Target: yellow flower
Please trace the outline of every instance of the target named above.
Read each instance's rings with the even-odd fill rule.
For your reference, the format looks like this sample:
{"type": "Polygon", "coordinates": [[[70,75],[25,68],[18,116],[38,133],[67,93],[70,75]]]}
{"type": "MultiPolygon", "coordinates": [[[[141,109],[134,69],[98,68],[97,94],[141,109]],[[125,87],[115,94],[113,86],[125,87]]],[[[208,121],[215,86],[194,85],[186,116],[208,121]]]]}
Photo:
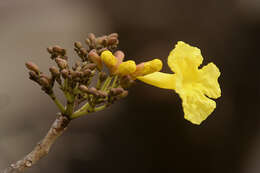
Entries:
{"type": "Polygon", "coordinates": [[[170,74],[159,72],[152,73],[144,76],[136,77],[140,80],[146,83],[160,88],[169,89],[175,90],[180,96],[182,100],[182,104],[184,112],[184,117],[191,122],[198,125],[210,115],[216,107],[216,102],[208,98],[217,98],[221,96],[221,92],[220,87],[218,83],[218,77],[220,76],[220,72],[214,63],[210,63],[200,69],[197,68],[202,64],[203,58],[200,49],[191,46],[181,41],[179,41],[175,47],[170,53],[168,59],[168,65],[175,74],[170,74]]]}

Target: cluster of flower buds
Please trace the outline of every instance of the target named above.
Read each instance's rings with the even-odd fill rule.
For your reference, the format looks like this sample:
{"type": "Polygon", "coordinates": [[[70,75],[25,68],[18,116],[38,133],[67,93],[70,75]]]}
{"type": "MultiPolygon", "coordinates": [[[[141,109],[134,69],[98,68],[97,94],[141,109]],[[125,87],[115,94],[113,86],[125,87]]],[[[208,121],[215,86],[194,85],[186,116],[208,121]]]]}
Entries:
{"type": "Polygon", "coordinates": [[[48,53],[52,56],[49,57],[56,62],[57,66],[49,67],[50,75],[43,74],[39,69],[37,65],[31,62],[27,62],[26,66],[29,70],[30,79],[38,83],[47,94],[51,96],[62,112],[65,115],[71,118],[74,118],[90,112],[94,112],[102,109],[110,105],[116,101],[127,96],[128,92],[127,90],[138,76],[141,76],[161,70],[162,66],[162,62],[157,59],[150,61],[141,63],[137,65],[133,60],[123,61],[126,55],[120,50],[116,50],[119,42],[118,39],[118,34],[114,33],[100,37],[96,37],[94,34],[90,33],[85,41],[87,45],[85,48],[81,42],[74,42],[74,49],[80,59],[70,68],[68,61],[67,51],[59,46],[55,46],[47,48],[48,53]],[[53,89],[55,82],[59,85],[67,100],[67,104],[65,108],[57,99],[53,89]],[[76,109],[82,102],[86,102],[83,106],[76,109]]]}

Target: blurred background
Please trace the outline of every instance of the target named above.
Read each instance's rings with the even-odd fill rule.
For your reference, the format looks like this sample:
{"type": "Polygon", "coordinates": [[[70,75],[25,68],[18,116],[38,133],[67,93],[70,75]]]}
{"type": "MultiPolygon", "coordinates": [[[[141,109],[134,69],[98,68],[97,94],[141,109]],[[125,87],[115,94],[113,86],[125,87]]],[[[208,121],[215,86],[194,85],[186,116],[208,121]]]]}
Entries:
{"type": "Polygon", "coordinates": [[[180,40],[201,48],[204,59],[204,65],[212,61],[220,68],[222,74],[219,80],[222,91],[222,97],[216,101],[217,107],[213,114],[200,126],[193,125],[184,119],[180,98],[174,92],[153,87],[139,82],[131,88],[129,96],[104,111],[93,114],[72,122],[69,129],[56,143],[47,157],[43,159],[35,166],[27,171],[28,173],[53,172],[78,172],[99,173],[103,172],[124,173],[164,172],[227,173],[233,172],[240,173],[260,173],[260,118],[259,111],[260,101],[259,62],[260,0],[198,0],[194,1],[160,0],[134,0],[128,1],[116,0],[112,1],[98,0],[13,0],[4,1],[0,0],[0,6],[0,111],[0,170],[27,154],[45,134],[55,117],[57,109],[48,96],[44,94],[36,84],[30,81],[24,65],[25,61],[33,61],[39,65],[42,70],[47,72],[49,64],[53,63],[46,51],[46,47],[58,44],[68,49],[70,55],[76,57],[73,51],[73,41],[84,41],[89,31],[100,35],[118,32],[120,36],[120,49],[126,52],[127,58],[140,62],[154,58],[161,58],[165,63],[163,71],[170,72],[166,62],[168,54],[176,42],[180,40]]]}

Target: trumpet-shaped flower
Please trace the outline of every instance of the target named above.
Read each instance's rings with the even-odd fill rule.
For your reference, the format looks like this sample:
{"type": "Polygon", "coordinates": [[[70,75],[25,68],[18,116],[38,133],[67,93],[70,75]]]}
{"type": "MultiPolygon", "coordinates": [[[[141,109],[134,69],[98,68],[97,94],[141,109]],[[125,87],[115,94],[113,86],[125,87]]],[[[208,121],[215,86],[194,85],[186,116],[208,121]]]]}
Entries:
{"type": "Polygon", "coordinates": [[[184,118],[195,124],[200,124],[204,120],[212,113],[216,106],[216,102],[209,98],[217,98],[221,96],[221,92],[220,87],[218,83],[218,77],[220,76],[220,72],[214,63],[210,63],[200,69],[198,68],[201,64],[203,60],[200,49],[191,46],[181,41],[179,41],[175,47],[170,53],[168,59],[168,64],[174,74],[163,73],[161,72],[157,72],[142,76],[136,78],[146,83],[160,88],[169,89],[175,90],[180,96],[182,100],[182,104],[184,112],[184,118]]]}

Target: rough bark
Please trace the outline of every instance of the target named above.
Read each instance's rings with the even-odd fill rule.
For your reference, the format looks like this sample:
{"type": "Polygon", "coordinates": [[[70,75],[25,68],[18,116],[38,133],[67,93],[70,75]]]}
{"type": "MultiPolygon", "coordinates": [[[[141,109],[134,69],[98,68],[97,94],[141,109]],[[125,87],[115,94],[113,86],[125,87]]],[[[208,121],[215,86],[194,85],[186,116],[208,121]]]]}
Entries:
{"type": "Polygon", "coordinates": [[[52,125],[45,137],[38,143],[32,151],[23,158],[12,164],[8,167],[0,172],[3,173],[18,173],[25,172],[23,171],[27,168],[29,168],[35,164],[43,157],[48,154],[49,151],[53,144],[59,136],[63,134],[67,127],[70,121],[67,117],[59,114],[52,125]]]}

